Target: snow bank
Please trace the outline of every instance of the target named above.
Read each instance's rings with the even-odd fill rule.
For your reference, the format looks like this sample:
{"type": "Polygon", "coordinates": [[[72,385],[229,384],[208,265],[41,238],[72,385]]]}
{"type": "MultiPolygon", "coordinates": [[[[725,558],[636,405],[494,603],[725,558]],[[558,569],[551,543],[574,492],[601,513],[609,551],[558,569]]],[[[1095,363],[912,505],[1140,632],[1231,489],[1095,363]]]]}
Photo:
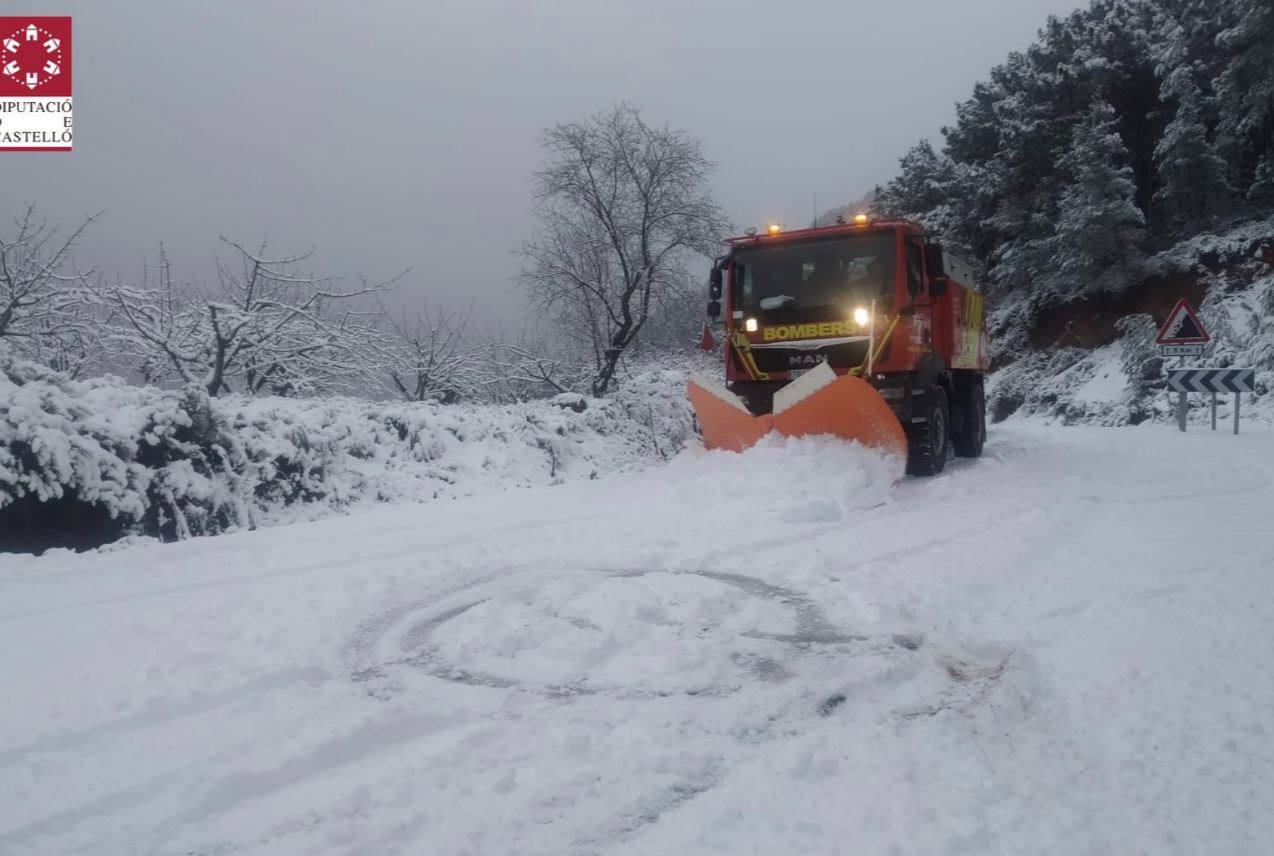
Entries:
{"type": "Polygon", "coordinates": [[[633,468],[677,453],[691,434],[691,416],[684,396],[685,372],[669,369],[649,371],[627,380],[611,397],[599,401],[572,396],[506,406],[383,403],[353,399],[209,398],[196,387],[177,392],[131,386],[112,378],[78,382],[44,368],[0,354],[0,549],[39,549],[53,545],[95,546],[132,532],[171,539],[322,515],[360,503],[453,498],[479,490],[546,484],[633,468]]]}

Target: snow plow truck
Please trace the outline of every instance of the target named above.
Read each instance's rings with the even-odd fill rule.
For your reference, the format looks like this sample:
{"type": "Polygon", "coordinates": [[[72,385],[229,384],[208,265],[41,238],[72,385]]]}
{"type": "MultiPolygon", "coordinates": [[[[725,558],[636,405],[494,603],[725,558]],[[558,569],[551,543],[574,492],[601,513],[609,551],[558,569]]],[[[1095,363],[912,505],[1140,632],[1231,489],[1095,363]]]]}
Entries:
{"type": "Polygon", "coordinates": [[[773,225],[766,232],[728,239],[729,251],[714,264],[709,278],[709,318],[724,318],[725,386],[697,376],[688,389],[706,447],[741,451],[772,431],[785,435],[829,434],[894,453],[912,475],[936,475],[944,469],[950,449],[958,456],[979,457],[985,441],[984,375],[988,366],[984,303],[966,270],[915,222],[872,218],[862,214],[835,225],[787,232],[773,225]]]}

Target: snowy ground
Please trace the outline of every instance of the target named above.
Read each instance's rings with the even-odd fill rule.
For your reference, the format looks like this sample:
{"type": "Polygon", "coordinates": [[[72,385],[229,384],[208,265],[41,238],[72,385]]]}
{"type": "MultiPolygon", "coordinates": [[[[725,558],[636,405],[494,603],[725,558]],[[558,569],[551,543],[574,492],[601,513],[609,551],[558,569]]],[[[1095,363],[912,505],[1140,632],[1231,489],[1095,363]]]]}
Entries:
{"type": "Polygon", "coordinates": [[[850,448],[806,440],[736,455],[687,453],[658,470],[427,505],[394,505],[347,517],[167,545],[142,543],[85,555],[0,556],[0,852],[7,854],[786,854],[1265,853],[1274,837],[1274,538],[1270,537],[1274,435],[1017,425],[993,429],[986,459],[890,490],[881,461],[850,448]]]}

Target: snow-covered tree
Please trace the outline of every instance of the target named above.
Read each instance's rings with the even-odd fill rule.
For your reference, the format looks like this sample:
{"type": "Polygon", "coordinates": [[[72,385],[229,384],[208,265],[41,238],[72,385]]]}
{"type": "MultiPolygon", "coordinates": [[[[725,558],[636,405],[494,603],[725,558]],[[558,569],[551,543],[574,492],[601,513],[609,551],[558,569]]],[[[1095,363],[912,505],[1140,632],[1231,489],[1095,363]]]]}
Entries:
{"type": "Polygon", "coordinates": [[[1211,219],[1242,203],[1262,156],[1274,146],[1274,8],[1268,0],[1094,0],[1087,8],[1047,20],[1036,41],[996,66],[957,109],[956,122],[945,129],[942,151],[916,149],[891,184],[902,198],[918,199],[917,186],[936,190],[920,210],[908,210],[985,268],[988,292],[997,299],[1026,299],[1038,308],[1061,282],[1050,274],[1060,262],[1053,256],[1060,219],[1075,220],[1073,177],[1063,169],[1058,153],[1070,150],[1076,122],[1095,98],[1110,103],[1123,149],[1120,162],[1131,168],[1131,203],[1143,213],[1154,212],[1147,234],[1159,245],[1184,236],[1211,219]],[[926,183],[914,181],[936,163],[941,164],[942,180],[926,183]]]}
{"type": "Polygon", "coordinates": [[[1259,162],[1254,179],[1247,192],[1246,197],[1251,204],[1260,208],[1269,208],[1274,207],[1274,148],[1270,148],[1259,162]]]}
{"type": "Polygon", "coordinates": [[[103,318],[93,285],[93,272],[78,272],[74,268],[72,253],[77,241],[95,218],[90,217],[67,235],[37,217],[34,206],[28,206],[16,220],[11,234],[0,234],[0,340],[17,356],[39,362],[74,376],[82,374],[95,357],[103,318]]]}
{"type": "Polygon", "coordinates": [[[1169,229],[1182,233],[1189,233],[1210,222],[1229,208],[1233,193],[1228,178],[1228,165],[1216,152],[1210,140],[1203,113],[1203,96],[1188,66],[1182,65],[1169,72],[1163,84],[1164,99],[1176,102],[1176,112],[1155,149],[1154,155],[1160,186],[1154,196],[1155,208],[1169,229]]]}
{"type": "Polygon", "coordinates": [[[375,313],[354,307],[353,299],[383,291],[390,283],[367,285],[351,291],[338,290],[331,279],[315,277],[299,267],[312,253],[276,258],[267,257],[265,245],[255,252],[223,237],[223,242],[234,251],[235,264],[217,261],[218,284],[212,288],[174,287],[166,272],[158,287],[117,285],[110,295],[120,314],[127,348],[142,356],[143,371],[158,379],[171,376],[183,383],[202,385],[211,396],[230,390],[258,393],[290,394],[353,383],[368,371],[368,343],[376,337],[375,313]]]}
{"type": "Polygon", "coordinates": [[[477,361],[473,389],[478,399],[490,403],[522,402],[560,393],[580,391],[589,387],[591,374],[587,361],[578,354],[562,346],[561,338],[556,329],[545,329],[547,325],[531,322],[512,334],[498,326],[479,337],[476,352],[477,361]]]}
{"type": "Polygon", "coordinates": [[[707,180],[712,165],[703,155],[698,141],[682,132],[648,125],[635,108],[620,106],[581,122],[556,125],[544,132],[544,147],[549,160],[535,175],[538,229],[521,250],[527,265],[519,277],[540,317],[555,320],[569,348],[587,352],[593,367],[592,393],[600,396],[611,386],[625,351],[636,341],[658,305],[701,276],[701,266],[692,274],[688,266],[716,253],[727,222],[709,192],[707,180]]]}
{"type": "Polygon", "coordinates": [[[1053,267],[1046,279],[1047,294],[1041,296],[1046,302],[1061,301],[1085,293],[1116,291],[1126,286],[1141,257],[1141,246],[1144,236],[1144,216],[1134,203],[1135,187],[1125,147],[1117,130],[1115,112],[1108,102],[1098,99],[1075,126],[1071,146],[1059,160],[1058,167],[1067,180],[1058,202],[1059,211],[1055,235],[1049,240],[1053,267]]]}
{"type": "Polygon", "coordinates": [[[941,206],[946,198],[948,186],[952,178],[952,165],[948,158],[937,153],[927,138],[914,146],[899,160],[900,170],[898,175],[877,191],[874,205],[875,209],[886,216],[911,216],[932,211],[941,206]]]}
{"type": "Polygon", "coordinates": [[[1216,43],[1227,55],[1223,70],[1215,83],[1220,110],[1221,129],[1230,150],[1237,155],[1260,156],[1274,144],[1274,5],[1268,0],[1221,0],[1215,14],[1224,15],[1231,25],[1217,36],[1216,43]]]}
{"type": "Polygon", "coordinates": [[[376,341],[373,358],[393,394],[407,401],[437,400],[449,403],[471,395],[478,358],[469,332],[473,311],[472,305],[462,310],[432,307],[423,301],[417,308],[395,313],[381,305],[381,321],[385,336],[376,341]]]}

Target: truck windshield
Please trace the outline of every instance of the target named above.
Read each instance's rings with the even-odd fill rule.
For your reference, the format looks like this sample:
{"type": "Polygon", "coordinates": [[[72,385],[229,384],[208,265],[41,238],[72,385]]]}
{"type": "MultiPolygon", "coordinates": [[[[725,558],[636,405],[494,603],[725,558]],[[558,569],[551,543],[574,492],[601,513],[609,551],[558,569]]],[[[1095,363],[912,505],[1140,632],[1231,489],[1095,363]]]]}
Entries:
{"type": "Polygon", "coordinates": [[[832,238],[740,250],[734,256],[734,306],[765,321],[811,321],[838,318],[874,299],[891,306],[896,260],[895,235],[883,234],[832,238]]]}

